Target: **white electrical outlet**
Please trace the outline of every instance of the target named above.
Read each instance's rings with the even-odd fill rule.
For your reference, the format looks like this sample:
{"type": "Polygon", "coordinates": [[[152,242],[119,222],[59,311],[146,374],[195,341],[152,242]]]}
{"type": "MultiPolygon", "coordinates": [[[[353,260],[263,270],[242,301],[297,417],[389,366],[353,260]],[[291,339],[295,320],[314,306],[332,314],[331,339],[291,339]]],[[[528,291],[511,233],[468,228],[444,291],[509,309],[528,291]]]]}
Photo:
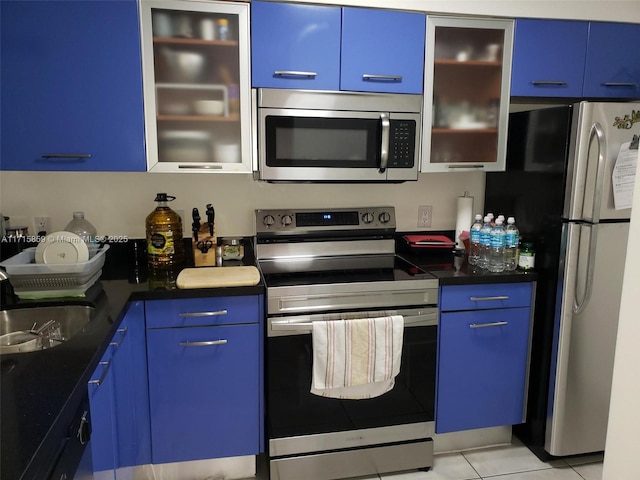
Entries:
{"type": "Polygon", "coordinates": [[[41,232],[45,232],[46,235],[52,233],[52,224],[51,217],[34,217],[34,233],[37,235],[41,233],[41,232]]]}
{"type": "Polygon", "coordinates": [[[431,227],[432,219],[432,211],[433,207],[429,205],[430,206],[418,206],[418,213],[417,228],[426,228],[431,227]]]}

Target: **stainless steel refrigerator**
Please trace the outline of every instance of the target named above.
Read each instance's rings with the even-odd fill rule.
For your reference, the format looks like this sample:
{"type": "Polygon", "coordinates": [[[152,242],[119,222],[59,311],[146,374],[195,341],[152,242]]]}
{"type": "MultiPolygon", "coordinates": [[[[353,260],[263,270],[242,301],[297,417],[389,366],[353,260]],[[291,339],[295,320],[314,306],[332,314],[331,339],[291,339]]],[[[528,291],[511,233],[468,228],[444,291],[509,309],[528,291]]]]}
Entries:
{"type": "Polygon", "coordinates": [[[629,198],[633,189],[640,131],[640,103],[581,102],[576,104],[514,113],[510,114],[506,172],[486,173],[485,210],[515,216],[523,240],[533,241],[536,251],[536,270],[539,275],[535,311],[527,422],[514,428],[514,432],[541,458],[604,451],[619,308],[631,210],[629,198]]]}

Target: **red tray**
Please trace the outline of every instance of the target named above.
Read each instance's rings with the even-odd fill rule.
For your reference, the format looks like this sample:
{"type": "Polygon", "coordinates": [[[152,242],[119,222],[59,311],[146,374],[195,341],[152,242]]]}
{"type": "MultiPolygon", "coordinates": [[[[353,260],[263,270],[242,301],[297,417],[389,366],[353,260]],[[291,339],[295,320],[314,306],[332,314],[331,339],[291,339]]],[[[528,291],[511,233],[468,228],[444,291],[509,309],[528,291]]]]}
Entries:
{"type": "Polygon", "coordinates": [[[430,249],[451,249],[455,248],[456,244],[455,242],[446,236],[442,235],[404,235],[403,237],[411,248],[430,249]]]}

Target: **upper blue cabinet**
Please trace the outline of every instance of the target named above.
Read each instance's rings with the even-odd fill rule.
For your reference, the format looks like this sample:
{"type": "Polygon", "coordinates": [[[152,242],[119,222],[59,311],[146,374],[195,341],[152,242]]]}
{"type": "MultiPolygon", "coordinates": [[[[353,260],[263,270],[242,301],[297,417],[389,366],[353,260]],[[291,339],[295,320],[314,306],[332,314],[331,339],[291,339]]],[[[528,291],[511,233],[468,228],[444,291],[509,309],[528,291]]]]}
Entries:
{"type": "Polygon", "coordinates": [[[551,20],[517,19],[515,29],[511,96],[520,96],[594,98],[640,98],[640,64],[625,45],[634,45],[640,38],[640,25],[632,24],[551,20]]]}
{"type": "Polygon", "coordinates": [[[138,8],[136,0],[121,1],[51,1],[41,2],[21,1],[1,2],[1,51],[2,63],[1,84],[1,169],[6,170],[116,171],[146,171],[138,8]]]}
{"type": "Polygon", "coordinates": [[[640,24],[590,22],[589,35],[585,67],[583,93],[583,97],[630,98],[640,98],[640,57],[637,46],[640,41],[640,24]]]}
{"type": "Polygon", "coordinates": [[[339,90],[340,57],[341,8],[334,7],[289,4],[255,1],[251,5],[251,34],[252,86],[257,87],[335,90],[339,90]]]}
{"type": "Polygon", "coordinates": [[[417,93],[422,93],[426,21],[424,14],[356,8],[347,8],[254,1],[252,5],[252,86],[256,87],[403,93],[417,93]]]}
{"type": "Polygon", "coordinates": [[[515,23],[511,87],[511,96],[575,97],[582,97],[583,74],[588,34],[588,22],[546,20],[518,19],[515,23]]]}
{"type": "Polygon", "coordinates": [[[341,61],[340,90],[375,92],[410,93],[421,94],[424,85],[423,73],[426,23],[424,15],[403,12],[356,8],[343,8],[342,17],[341,61]]]}

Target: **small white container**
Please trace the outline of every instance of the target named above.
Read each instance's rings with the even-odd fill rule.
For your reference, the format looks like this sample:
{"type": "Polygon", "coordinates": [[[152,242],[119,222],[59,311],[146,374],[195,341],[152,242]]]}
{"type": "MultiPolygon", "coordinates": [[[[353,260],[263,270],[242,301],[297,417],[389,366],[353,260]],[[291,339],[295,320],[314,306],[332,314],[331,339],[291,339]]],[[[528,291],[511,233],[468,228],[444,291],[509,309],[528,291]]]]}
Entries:
{"type": "Polygon", "coordinates": [[[213,147],[214,158],[214,162],[219,163],[241,163],[240,145],[236,143],[226,143],[214,142],[213,147]]]}
{"type": "Polygon", "coordinates": [[[196,113],[200,115],[204,115],[219,116],[225,114],[225,103],[221,100],[199,100],[194,103],[194,109],[196,113]]]}

